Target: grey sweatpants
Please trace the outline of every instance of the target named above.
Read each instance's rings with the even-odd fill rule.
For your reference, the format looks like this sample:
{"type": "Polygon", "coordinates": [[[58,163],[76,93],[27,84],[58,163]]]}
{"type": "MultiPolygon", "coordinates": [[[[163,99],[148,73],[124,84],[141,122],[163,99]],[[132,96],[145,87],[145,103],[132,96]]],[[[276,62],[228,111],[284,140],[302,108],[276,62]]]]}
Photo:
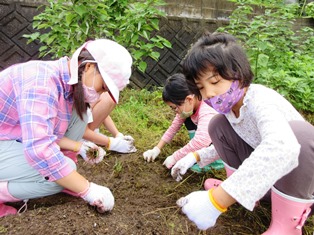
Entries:
{"type": "MultiPolygon", "coordinates": [[[[301,147],[299,158],[299,165],[289,173],[277,181],[274,185],[276,189],[286,194],[297,198],[306,199],[312,199],[314,194],[314,126],[313,126],[307,122],[301,121],[291,121],[289,123],[301,147]]],[[[224,115],[217,114],[211,121],[209,125],[209,134],[216,149],[219,155],[223,161],[237,170],[244,160],[249,157],[254,149],[251,147],[242,139],[238,135],[234,130],[224,115]]]]}
{"type": "MultiPolygon", "coordinates": [[[[9,193],[14,197],[22,200],[42,197],[52,195],[60,192],[64,189],[56,183],[45,180],[43,176],[39,174],[39,172],[30,166],[24,155],[22,143],[12,140],[7,141],[0,141],[0,181],[7,181],[9,193]]],[[[81,140],[86,128],[87,122],[80,120],[75,111],[73,112],[72,117],[65,136],[74,140],[81,140]]],[[[76,164],[70,158],[66,157],[67,162],[76,170],[76,164]]]]}

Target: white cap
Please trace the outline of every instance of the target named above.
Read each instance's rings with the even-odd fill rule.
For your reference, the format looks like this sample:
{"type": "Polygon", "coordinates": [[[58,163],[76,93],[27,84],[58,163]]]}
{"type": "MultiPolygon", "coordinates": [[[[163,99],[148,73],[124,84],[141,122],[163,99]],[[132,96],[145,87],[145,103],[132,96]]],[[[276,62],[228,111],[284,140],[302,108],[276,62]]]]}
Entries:
{"type": "Polygon", "coordinates": [[[98,39],[86,42],[79,48],[75,51],[71,59],[70,63],[70,67],[71,77],[68,83],[70,85],[78,83],[78,57],[84,47],[90,53],[95,60],[98,66],[101,75],[105,83],[109,90],[109,93],[115,102],[118,103],[119,99],[119,92],[126,87],[129,82],[130,76],[131,76],[132,58],[130,54],[124,47],[117,43],[111,40],[107,39],[98,39]]]}

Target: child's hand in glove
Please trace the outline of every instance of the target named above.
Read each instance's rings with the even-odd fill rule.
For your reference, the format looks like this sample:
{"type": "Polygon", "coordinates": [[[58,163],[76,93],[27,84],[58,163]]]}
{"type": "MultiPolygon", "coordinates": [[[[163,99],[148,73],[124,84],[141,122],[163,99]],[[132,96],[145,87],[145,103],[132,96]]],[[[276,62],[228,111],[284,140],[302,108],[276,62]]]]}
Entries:
{"type": "Polygon", "coordinates": [[[114,198],[110,190],[106,187],[102,186],[92,183],[90,183],[88,188],[84,192],[79,194],[81,198],[88,202],[91,206],[96,206],[97,210],[99,213],[103,213],[107,211],[111,211],[113,209],[114,205],[114,198]]]}
{"type": "Polygon", "coordinates": [[[177,205],[182,208],[182,212],[187,215],[190,220],[195,223],[199,230],[205,230],[209,228],[214,226],[218,217],[219,217],[221,213],[226,211],[226,209],[220,208],[213,198],[211,192],[213,191],[211,190],[207,191],[197,191],[193,192],[188,195],[177,200],[177,205]]]}
{"type": "Polygon", "coordinates": [[[196,163],[196,159],[194,154],[195,153],[191,152],[181,159],[172,167],[171,172],[172,177],[177,181],[181,181],[182,179],[182,175],[184,175],[187,171],[190,168],[196,163]]]}
{"type": "Polygon", "coordinates": [[[160,153],[160,149],[156,146],[152,149],[148,150],[143,153],[144,160],[146,160],[148,162],[153,162],[157,157],[160,153]]]}
{"type": "Polygon", "coordinates": [[[133,137],[129,135],[125,135],[120,132],[116,135],[116,138],[121,138],[129,142],[133,145],[134,143],[134,138],[133,137]]]}
{"type": "Polygon", "coordinates": [[[163,165],[164,165],[169,169],[174,165],[176,164],[176,159],[171,155],[167,157],[163,163],[163,165]]]}
{"type": "Polygon", "coordinates": [[[137,151],[137,150],[133,144],[134,140],[133,138],[128,140],[124,139],[127,137],[128,138],[131,136],[124,136],[123,138],[119,137],[116,138],[110,137],[109,138],[108,150],[115,151],[121,153],[132,153],[137,151]]]}
{"type": "Polygon", "coordinates": [[[100,163],[103,159],[106,153],[104,149],[91,142],[87,141],[84,141],[81,146],[80,150],[79,150],[78,154],[82,156],[82,157],[87,163],[92,164],[96,164],[100,163]],[[88,156],[88,152],[92,149],[98,150],[97,151],[98,155],[95,157],[88,156]]]}

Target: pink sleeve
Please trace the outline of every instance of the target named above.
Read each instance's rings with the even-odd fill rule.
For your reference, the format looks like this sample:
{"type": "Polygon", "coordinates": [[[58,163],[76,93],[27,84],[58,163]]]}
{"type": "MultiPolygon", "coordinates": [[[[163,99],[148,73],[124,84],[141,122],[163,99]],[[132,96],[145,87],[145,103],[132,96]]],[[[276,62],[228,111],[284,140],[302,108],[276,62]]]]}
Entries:
{"type": "Polygon", "coordinates": [[[217,114],[218,113],[209,106],[202,101],[198,111],[191,117],[193,122],[197,125],[197,129],[195,133],[195,135],[185,146],[173,153],[173,155],[176,160],[177,161],[186,156],[188,153],[193,152],[200,149],[204,147],[208,147],[211,143],[212,142],[210,137],[208,133],[208,125],[213,116],[217,114]]]}
{"type": "Polygon", "coordinates": [[[185,119],[180,118],[180,115],[178,114],[177,113],[171,125],[167,130],[162,137],[162,140],[168,143],[172,140],[175,135],[180,129],[185,120],[185,119]]]}

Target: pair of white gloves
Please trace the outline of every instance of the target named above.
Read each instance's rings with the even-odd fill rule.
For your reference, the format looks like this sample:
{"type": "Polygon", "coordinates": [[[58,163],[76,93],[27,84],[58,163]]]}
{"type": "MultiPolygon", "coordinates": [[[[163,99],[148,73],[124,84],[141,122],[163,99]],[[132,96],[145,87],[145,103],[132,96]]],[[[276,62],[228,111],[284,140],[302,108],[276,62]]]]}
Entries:
{"type": "MultiPolygon", "coordinates": [[[[143,153],[144,160],[146,160],[148,162],[154,162],[154,161],[160,153],[160,149],[156,146],[152,149],[148,150],[143,153]]],[[[172,156],[167,157],[163,163],[163,165],[165,165],[169,170],[174,164],[175,166],[176,162],[175,158],[171,155],[172,156]]]]}
{"type": "MultiPolygon", "coordinates": [[[[193,153],[191,152],[183,158],[178,161],[176,161],[176,160],[172,155],[167,157],[163,163],[168,169],[172,168],[171,170],[171,174],[173,178],[177,181],[181,181],[183,176],[187,171],[190,168],[196,163],[196,159],[193,153]]],[[[152,149],[148,150],[143,153],[144,160],[148,162],[153,162],[157,157],[160,153],[160,149],[156,146],[152,149]]]]}
{"type": "MultiPolygon", "coordinates": [[[[91,205],[96,207],[98,212],[101,213],[112,210],[114,206],[114,198],[112,193],[109,188],[93,183],[89,183],[88,187],[85,191],[78,194],[80,197],[91,205]]],[[[96,164],[101,162],[106,154],[106,152],[104,149],[89,141],[83,141],[78,154],[80,154],[85,161],[91,164],[96,164]],[[94,158],[90,158],[88,155],[88,151],[90,151],[90,149],[94,149],[98,151],[98,155],[94,158]]],[[[109,143],[108,150],[114,151],[122,153],[129,153],[136,152],[137,150],[134,145],[134,139],[130,136],[124,136],[121,132],[114,138],[109,136],[109,143]]]]}
{"type": "MultiPolygon", "coordinates": [[[[106,152],[104,149],[89,141],[84,140],[78,152],[87,163],[92,164],[97,164],[101,162],[106,154],[106,152]],[[89,158],[88,153],[90,149],[94,149],[98,151],[98,155],[94,158],[89,158]]],[[[132,136],[127,135],[125,136],[121,133],[119,133],[115,138],[111,137],[109,137],[109,143],[108,150],[115,151],[121,153],[132,153],[137,151],[137,150],[134,145],[134,140],[132,136]]]]}
{"type": "MultiPolygon", "coordinates": [[[[190,220],[196,224],[199,229],[205,230],[215,225],[217,219],[223,211],[218,210],[210,199],[210,191],[197,191],[193,192],[185,197],[180,198],[177,202],[177,205],[182,208],[182,212],[187,215],[190,220]]],[[[112,210],[114,206],[114,198],[110,190],[106,187],[95,184],[90,182],[88,189],[84,192],[79,194],[79,196],[91,205],[96,207],[98,212],[101,213],[112,210]]]]}

